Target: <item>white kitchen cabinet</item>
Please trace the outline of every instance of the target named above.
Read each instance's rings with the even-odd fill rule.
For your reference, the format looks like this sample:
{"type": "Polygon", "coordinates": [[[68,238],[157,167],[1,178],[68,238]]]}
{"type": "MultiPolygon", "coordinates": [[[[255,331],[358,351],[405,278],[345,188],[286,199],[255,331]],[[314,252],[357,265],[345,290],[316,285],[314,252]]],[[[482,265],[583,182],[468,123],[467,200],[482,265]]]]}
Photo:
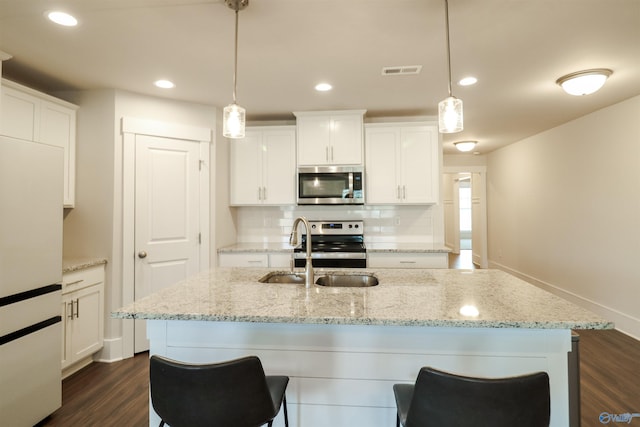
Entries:
{"type": "Polygon", "coordinates": [[[247,128],[244,138],[230,141],[230,158],[231,178],[230,201],[232,206],[247,205],[295,205],[296,172],[295,163],[295,126],[272,126],[247,128]]]}
{"type": "Polygon", "coordinates": [[[280,253],[252,252],[239,252],[235,253],[219,253],[219,267],[260,267],[283,268],[290,268],[291,266],[292,252],[280,253]]]}
{"type": "Polygon", "coordinates": [[[403,252],[399,253],[391,252],[384,252],[380,253],[370,252],[367,255],[367,268],[385,268],[408,269],[414,268],[418,269],[431,268],[448,268],[448,253],[442,252],[403,252]]]}
{"type": "Polygon", "coordinates": [[[63,318],[62,353],[62,364],[63,378],[75,372],[88,364],[92,362],[92,355],[103,347],[104,337],[104,264],[86,269],[63,274],[63,288],[61,312],[63,318]]]}
{"type": "Polygon", "coordinates": [[[366,110],[348,110],[346,111],[302,112],[294,112],[296,119],[298,156],[298,166],[323,165],[361,165],[363,148],[363,117],[366,110]]]}
{"type": "Polygon", "coordinates": [[[438,202],[440,173],[439,138],[436,126],[422,123],[394,123],[392,124],[367,124],[365,128],[366,186],[367,204],[433,204],[438,202]]]}
{"type": "Polygon", "coordinates": [[[74,207],[75,199],[75,160],[76,138],[76,116],[77,106],[10,81],[2,79],[2,98],[0,103],[1,109],[0,134],[20,139],[38,142],[61,147],[64,149],[64,207],[74,207]]]}

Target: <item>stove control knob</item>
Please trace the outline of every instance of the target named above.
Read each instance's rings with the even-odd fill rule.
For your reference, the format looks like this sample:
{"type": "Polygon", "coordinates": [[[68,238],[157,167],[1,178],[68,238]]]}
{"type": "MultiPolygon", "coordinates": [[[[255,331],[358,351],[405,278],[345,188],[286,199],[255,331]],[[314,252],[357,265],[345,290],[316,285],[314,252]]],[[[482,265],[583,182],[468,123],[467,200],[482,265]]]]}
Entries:
{"type": "Polygon", "coordinates": [[[357,223],[355,226],[356,229],[360,227],[359,226],[357,223]]]}
{"type": "Polygon", "coordinates": [[[316,225],[314,224],[310,227],[313,229],[317,228],[316,227],[316,225]]]}
{"type": "Polygon", "coordinates": [[[349,228],[353,228],[353,225],[351,224],[349,224],[349,228]]]}

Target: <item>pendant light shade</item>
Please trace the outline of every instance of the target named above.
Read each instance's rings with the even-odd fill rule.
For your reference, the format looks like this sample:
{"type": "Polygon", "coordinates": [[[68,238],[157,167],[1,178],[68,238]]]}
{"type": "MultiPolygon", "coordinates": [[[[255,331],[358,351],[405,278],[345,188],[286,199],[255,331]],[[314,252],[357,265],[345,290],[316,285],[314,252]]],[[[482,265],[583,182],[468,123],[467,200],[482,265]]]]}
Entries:
{"type": "Polygon", "coordinates": [[[245,109],[235,103],[233,103],[225,107],[223,111],[223,136],[230,138],[237,139],[245,137],[245,109]]]}
{"type": "Polygon", "coordinates": [[[438,104],[439,132],[442,133],[455,133],[463,130],[463,105],[462,100],[458,99],[452,95],[451,62],[449,32],[448,0],[445,0],[445,14],[446,32],[447,54],[448,76],[448,90],[449,96],[438,104]]]}
{"type": "Polygon", "coordinates": [[[439,129],[440,133],[455,133],[463,130],[463,101],[453,96],[449,96],[438,104],[439,129]]]}
{"type": "Polygon", "coordinates": [[[239,139],[245,137],[245,109],[236,103],[237,71],[238,45],[238,12],[248,6],[249,0],[225,0],[226,5],[235,11],[235,38],[234,61],[233,92],[233,103],[225,107],[223,111],[223,136],[228,138],[239,139]]]}

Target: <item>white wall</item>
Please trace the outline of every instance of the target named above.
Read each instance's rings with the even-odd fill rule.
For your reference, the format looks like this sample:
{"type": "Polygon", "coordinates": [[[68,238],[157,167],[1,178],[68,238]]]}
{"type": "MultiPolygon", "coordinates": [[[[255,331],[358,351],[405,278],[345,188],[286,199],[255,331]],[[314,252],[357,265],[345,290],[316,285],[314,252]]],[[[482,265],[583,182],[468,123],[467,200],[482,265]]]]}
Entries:
{"type": "Polygon", "coordinates": [[[428,206],[298,206],[276,207],[241,207],[237,209],[238,242],[287,242],[292,228],[293,222],[297,216],[304,216],[311,220],[365,220],[365,226],[364,233],[366,242],[416,242],[433,243],[440,246],[444,246],[444,230],[442,222],[441,206],[436,205],[428,206]]]}
{"type": "MultiPolygon", "coordinates": [[[[105,291],[105,348],[100,357],[106,361],[122,357],[122,320],[110,318],[110,312],[122,305],[122,171],[122,148],[121,117],[132,117],[212,129],[216,138],[220,114],[215,107],[152,97],[122,91],[108,90],[94,90],[66,94],[66,98],[80,106],[78,117],[76,207],[65,212],[64,231],[64,257],[107,257],[105,291]]],[[[228,188],[228,169],[219,172],[211,170],[211,188],[228,188]]],[[[215,226],[212,218],[210,240],[212,245],[210,253],[215,254],[215,226]]],[[[218,226],[226,230],[230,221],[229,216],[221,216],[218,226]]],[[[212,147],[210,164],[217,166],[217,147],[212,147]]],[[[211,203],[216,203],[213,194],[211,203]]]]}
{"type": "Polygon", "coordinates": [[[640,97],[635,97],[490,153],[488,157],[488,201],[489,257],[492,266],[505,269],[590,309],[616,322],[617,328],[636,337],[640,337],[640,207],[640,97]]]}

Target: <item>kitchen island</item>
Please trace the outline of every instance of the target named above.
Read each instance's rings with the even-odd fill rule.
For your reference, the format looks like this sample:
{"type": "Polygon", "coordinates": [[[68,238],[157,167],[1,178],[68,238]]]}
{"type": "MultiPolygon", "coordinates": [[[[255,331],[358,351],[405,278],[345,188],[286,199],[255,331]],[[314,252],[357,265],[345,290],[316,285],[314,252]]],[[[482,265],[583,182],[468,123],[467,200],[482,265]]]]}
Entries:
{"type": "MultiPolygon", "coordinates": [[[[117,317],[147,319],[152,353],[190,362],[212,362],[253,354],[260,356],[268,373],[289,375],[291,379],[287,394],[291,424],[303,427],[328,426],[389,426],[395,424],[395,404],[392,389],[394,382],[414,382],[420,367],[427,365],[461,374],[494,377],[521,374],[541,370],[549,372],[551,391],[551,426],[563,427],[569,424],[567,354],[571,349],[571,329],[604,329],[614,327],[611,323],[562,299],[499,270],[360,270],[356,272],[374,274],[381,284],[367,288],[338,288],[258,282],[272,269],[225,268],[198,275],[137,301],[112,314],[117,317]]],[[[151,410],[150,425],[157,425],[155,413],[151,410]]],[[[316,278],[326,273],[316,270],[316,278]]]]}

